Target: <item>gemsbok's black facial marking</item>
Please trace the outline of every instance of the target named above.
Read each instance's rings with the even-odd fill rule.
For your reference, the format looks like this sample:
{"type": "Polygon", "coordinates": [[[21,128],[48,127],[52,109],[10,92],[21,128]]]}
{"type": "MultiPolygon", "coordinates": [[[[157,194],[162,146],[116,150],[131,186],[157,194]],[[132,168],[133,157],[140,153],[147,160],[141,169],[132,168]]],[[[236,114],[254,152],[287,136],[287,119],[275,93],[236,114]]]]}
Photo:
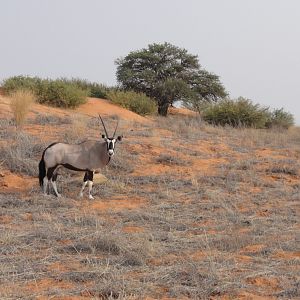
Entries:
{"type": "Polygon", "coordinates": [[[106,140],[107,144],[107,150],[108,154],[110,157],[114,155],[114,151],[115,145],[116,140],[113,138],[109,139],[106,140]]]}
{"type": "Polygon", "coordinates": [[[114,145],[112,141],[110,141],[108,146],[108,150],[113,150],[114,149],[114,145]]]}

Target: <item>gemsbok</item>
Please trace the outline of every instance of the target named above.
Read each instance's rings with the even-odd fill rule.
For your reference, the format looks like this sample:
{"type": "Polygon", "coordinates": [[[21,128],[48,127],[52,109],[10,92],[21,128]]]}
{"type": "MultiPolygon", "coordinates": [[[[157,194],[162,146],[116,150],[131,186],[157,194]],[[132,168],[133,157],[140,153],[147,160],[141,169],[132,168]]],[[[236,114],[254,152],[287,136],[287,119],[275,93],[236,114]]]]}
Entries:
{"type": "Polygon", "coordinates": [[[41,187],[43,187],[44,194],[47,195],[48,185],[49,181],[50,181],[57,197],[61,196],[57,190],[56,182],[58,169],[62,166],[68,169],[85,172],[83,180],[83,184],[79,196],[83,197],[83,191],[88,183],[88,187],[89,199],[94,199],[91,193],[93,184],[93,178],[95,171],[104,167],[109,163],[114,153],[116,141],[122,141],[122,136],[115,137],[118,126],[118,122],[115,128],[113,135],[109,137],[103,120],[99,114],[99,116],[105,132],[102,137],[105,141],[85,141],[79,144],[53,143],[46,148],[43,152],[41,160],[39,164],[39,182],[41,187]]]}

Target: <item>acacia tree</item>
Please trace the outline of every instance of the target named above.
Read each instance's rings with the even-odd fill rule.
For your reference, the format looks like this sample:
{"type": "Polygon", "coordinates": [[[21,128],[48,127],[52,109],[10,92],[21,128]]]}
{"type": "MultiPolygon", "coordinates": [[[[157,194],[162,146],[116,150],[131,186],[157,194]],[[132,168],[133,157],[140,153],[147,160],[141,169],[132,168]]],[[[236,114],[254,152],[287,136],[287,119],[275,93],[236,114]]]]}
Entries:
{"type": "Polygon", "coordinates": [[[154,43],[141,50],[131,52],[124,58],[120,58],[116,60],[117,70],[117,79],[122,88],[126,90],[133,90],[137,92],[143,92],[148,96],[156,100],[158,107],[158,114],[166,116],[168,112],[168,108],[175,100],[182,100],[191,105],[192,107],[197,108],[197,104],[204,101],[215,101],[226,96],[226,92],[217,75],[212,74],[201,68],[197,56],[189,54],[186,49],[179,48],[168,43],[158,44],[154,43]]]}

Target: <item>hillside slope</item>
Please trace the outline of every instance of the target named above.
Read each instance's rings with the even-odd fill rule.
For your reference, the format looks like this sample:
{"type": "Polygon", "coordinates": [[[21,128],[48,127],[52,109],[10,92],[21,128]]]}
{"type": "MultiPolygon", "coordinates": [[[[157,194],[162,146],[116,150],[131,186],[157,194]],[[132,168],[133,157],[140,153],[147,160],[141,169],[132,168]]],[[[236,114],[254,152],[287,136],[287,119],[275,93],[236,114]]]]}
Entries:
{"type": "MultiPolygon", "coordinates": [[[[115,115],[122,119],[140,122],[147,122],[147,119],[135,113],[118,106],[105,99],[93,98],[87,97],[87,103],[82,105],[74,110],[70,109],[62,109],[38,104],[34,104],[31,110],[31,115],[39,113],[44,113],[56,115],[64,115],[69,116],[76,113],[91,117],[97,117],[99,113],[105,116],[113,116],[115,115]]],[[[0,94],[0,116],[11,116],[11,112],[9,106],[9,98],[8,98],[0,94]]]]}
{"type": "Polygon", "coordinates": [[[260,130],[209,127],[191,115],[176,115],[165,118],[156,117],[144,118],[114,105],[104,100],[92,99],[75,110],[63,110],[35,104],[31,111],[28,122],[21,133],[17,133],[10,121],[11,116],[7,99],[0,95],[0,206],[0,247],[0,298],[76,299],[295,299],[299,297],[299,275],[300,251],[297,236],[299,232],[300,164],[300,129],[296,128],[283,132],[260,130]],[[102,130],[97,117],[100,112],[109,130],[113,131],[119,118],[118,134],[124,134],[124,141],[117,145],[116,154],[108,166],[96,180],[93,191],[96,200],[78,199],[82,178],[63,170],[58,178],[58,188],[64,197],[43,196],[38,185],[37,165],[44,147],[54,141],[80,142],[85,139],[99,139],[102,130]]]}

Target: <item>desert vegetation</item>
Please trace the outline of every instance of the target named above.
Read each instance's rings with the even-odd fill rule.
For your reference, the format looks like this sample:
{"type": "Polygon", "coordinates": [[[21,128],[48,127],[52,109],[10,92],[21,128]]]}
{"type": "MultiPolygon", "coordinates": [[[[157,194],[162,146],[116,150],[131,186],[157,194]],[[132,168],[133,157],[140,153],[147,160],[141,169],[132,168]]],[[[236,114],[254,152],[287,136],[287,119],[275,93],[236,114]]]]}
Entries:
{"type": "Polygon", "coordinates": [[[271,111],[269,107],[264,107],[258,104],[254,104],[251,100],[240,97],[237,100],[227,99],[222,100],[217,103],[210,103],[199,107],[199,112],[205,121],[211,124],[216,125],[236,127],[268,128],[287,129],[293,125],[294,125],[294,119],[292,114],[281,109],[276,109],[271,111]]]}
{"type": "Polygon", "coordinates": [[[145,93],[147,96],[156,101],[158,114],[162,116],[167,116],[169,107],[177,100],[180,99],[193,106],[199,105],[199,103],[217,101],[225,97],[227,93],[218,76],[208,71],[201,67],[198,57],[189,53],[186,49],[178,47],[169,43],[164,43],[160,44],[154,43],[143,49],[131,52],[123,58],[116,59],[117,70],[116,75],[119,84],[121,88],[127,91],[134,91],[140,93],[145,93]]]}
{"type": "Polygon", "coordinates": [[[90,81],[78,78],[66,79],[68,78],[64,78],[60,80],[62,80],[67,83],[73,84],[74,85],[82,89],[82,90],[86,90],[89,97],[92,97],[105,99],[107,98],[107,94],[113,87],[112,88],[100,83],[92,82],[90,82],[90,81]]]}
{"type": "MultiPolygon", "coordinates": [[[[78,111],[59,114],[50,108],[45,113],[35,106],[22,131],[17,131],[9,116],[1,114],[0,125],[0,207],[0,299],[39,298],[68,299],[84,298],[97,299],[160,299],[164,297],[176,299],[265,298],[295,299],[300,297],[298,271],[300,262],[298,237],[299,225],[300,128],[293,127],[283,131],[275,127],[271,130],[239,127],[208,125],[198,115],[142,118],[143,122],[131,120],[120,114],[119,132],[124,133],[124,141],[117,146],[115,157],[100,177],[95,176],[94,201],[77,198],[82,178],[75,173],[60,171],[58,188],[66,198],[42,197],[37,180],[37,164],[44,147],[54,141],[80,142],[82,138],[100,139],[99,122],[78,111]]],[[[104,116],[109,130],[115,127],[116,115],[104,116]]]]}
{"type": "Polygon", "coordinates": [[[23,125],[25,123],[26,119],[28,113],[30,108],[35,101],[36,97],[34,93],[29,90],[24,90],[20,89],[10,93],[10,107],[13,113],[15,125],[19,127],[23,125]]]}
{"type": "Polygon", "coordinates": [[[68,108],[73,108],[85,102],[88,95],[89,90],[83,88],[74,80],[58,79],[54,80],[48,79],[42,79],[37,77],[21,76],[14,76],[16,77],[11,77],[3,81],[2,87],[7,94],[21,90],[28,90],[36,95],[37,102],[43,104],[47,104],[53,106],[68,108]]]}
{"type": "Polygon", "coordinates": [[[141,115],[149,115],[154,114],[157,110],[157,106],[155,102],[144,94],[142,93],[138,93],[131,91],[114,90],[109,92],[108,91],[107,98],[110,100],[114,103],[141,115]]]}
{"type": "Polygon", "coordinates": [[[295,124],[294,120],[294,116],[290,113],[283,110],[285,109],[282,108],[280,109],[274,109],[274,110],[270,112],[270,117],[266,124],[266,127],[271,128],[275,128],[280,129],[280,128],[284,129],[288,129],[289,128],[295,124]]]}
{"type": "Polygon", "coordinates": [[[73,108],[86,101],[87,91],[82,89],[72,82],[68,82],[64,80],[56,79],[58,80],[45,79],[41,79],[37,77],[19,76],[15,76],[17,77],[12,77],[5,80],[2,85],[3,88],[6,93],[11,93],[12,91],[16,91],[20,89],[24,89],[32,91],[36,96],[38,102],[44,104],[55,106],[69,108],[67,107],[73,108]]]}
{"type": "Polygon", "coordinates": [[[256,104],[249,99],[241,97],[234,99],[226,98],[227,94],[218,77],[200,68],[197,57],[189,54],[184,50],[168,44],[161,45],[155,44],[149,46],[148,50],[130,53],[126,58],[117,60],[118,67],[117,76],[120,86],[116,87],[110,87],[97,83],[77,78],[68,79],[62,78],[56,80],[25,76],[14,76],[3,81],[2,88],[8,96],[12,94],[24,99],[18,101],[19,108],[23,105],[22,114],[17,118],[21,118],[19,122],[23,122],[25,117],[30,97],[36,99],[38,103],[65,108],[75,108],[87,101],[87,96],[109,100],[113,103],[143,116],[148,115],[155,115],[157,111],[159,115],[166,116],[169,108],[176,100],[180,99],[184,106],[197,112],[206,123],[219,126],[287,129],[294,125],[294,116],[283,109],[272,109],[256,104]],[[196,71],[190,80],[199,82],[193,85],[178,78],[185,75],[186,69],[181,69],[176,65],[179,59],[183,62],[190,59],[192,64],[185,68],[196,71]],[[165,75],[155,81],[157,85],[153,85],[153,77],[148,74],[150,68],[152,73],[160,74],[155,68],[156,60],[161,60],[161,73],[165,75]],[[135,64],[139,65],[139,56],[146,60],[139,70],[135,64]],[[149,67],[145,54],[150,55],[152,62],[149,67]],[[136,86],[136,82],[144,82],[144,84],[136,86]],[[170,60],[172,64],[168,65],[170,60]]]}
{"type": "Polygon", "coordinates": [[[26,107],[28,107],[28,97],[24,93],[35,95],[38,103],[64,108],[74,108],[86,102],[86,97],[91,97],[111,100],[113,103],[132,111],[141,115],[147,115],[156,113],[157,109],[157,106],[153,99],[151,99],[143,93],[137,93],[133,91],[125,91],[115,87],[108,87],[103,84],[93,82],[77,78],[68,79],[66,78],[62,78],[54,80],[50,79],[42,79],[38,77],[22,76],[15,76],[3,80],[2,87],[6,95],[23,93],[24,101],[19,101],[19,106],[23,102],[24,112],[26,107]]]}

